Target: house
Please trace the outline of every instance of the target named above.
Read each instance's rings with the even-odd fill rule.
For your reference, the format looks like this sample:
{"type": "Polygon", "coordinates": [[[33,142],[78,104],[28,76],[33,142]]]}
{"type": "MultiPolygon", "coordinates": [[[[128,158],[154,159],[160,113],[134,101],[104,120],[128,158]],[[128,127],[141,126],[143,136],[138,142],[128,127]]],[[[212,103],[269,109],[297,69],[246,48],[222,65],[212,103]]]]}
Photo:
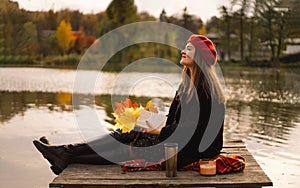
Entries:
{"type": "Polygon", "coordinates": [[[289,54],[293,54],[300,53],[300,38],[290,38],[285,41],[286,45],[286,50],[285,48],[284,54],[291,55],[289,54]]]}

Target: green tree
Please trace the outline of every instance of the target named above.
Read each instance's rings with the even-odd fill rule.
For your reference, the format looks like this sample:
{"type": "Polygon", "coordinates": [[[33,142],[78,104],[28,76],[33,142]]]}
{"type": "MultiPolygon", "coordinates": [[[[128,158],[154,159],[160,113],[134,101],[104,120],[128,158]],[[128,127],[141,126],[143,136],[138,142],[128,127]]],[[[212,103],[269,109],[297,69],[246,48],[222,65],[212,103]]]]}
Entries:
{"type": "Polygon", "coordinates": [[[245,46],[244,35],[245,35],[244,30],[245,19],[247,19],[247,16],[250,11],[252,6],[251,7],[252,0],[231,0],[231,3],[232,7],[236,6],[238,7],[237,14],[239,18],[240,23],[239,32],[240,51],[240,58],[243,63],[244,61],[244,44],[245,46]]]}
{"type": "Polygon", "coordinates": [[[163,9],[161,13],[160,12],[159,21],[163,22],[167,22],[168,21],[166,13],[167,12],[163,9]]]}
{"type": "Polygon", "coordinates": [[[73,46],[76,38],[74,37],[72,33],[72,29],[71,24],[66,22],[63,20],[62,20],[59,25],[57,29],[56,35],[57,39],[58,46],[61,48],[62,52],[62,54],[64,54],[70,50],[73,46]]]}
{"type": "Polygon", "coordinates": [[[158,20],[153,16],[148,13],[148,12],[142,12],[138,14],[138,20],[141,21],[153,21],[158,20]]]}
{"type": "Polygon", "coordinates": [[[71,21],[71,11],[68,9],[64,9],[62,10],[58,11],[60,12],[56,12],[56,23],[59,23],[64,20],[66,22],[70,23],[71,21]]]}
{"type": "Polygon", "coordinates": [[[220,7],[222,8],[220,8],[223,21],[226,25],[225,28],[227,29],[224,29],[226,38],[225,36],[226,45],[225,50],[226,48],[226,54],[229,60],[231,59],[231,46],[230,48],[231,42],[231,14],[227,7],[223,6],[220,7]]]}
{"type": "Polygon", "coordinates": [[[259,46],[259,40],[256,39],[259,39],[258,28],[258,17],[259,3],[258,1],[260,0],[255,0],[254,4],[254,8],[252,10],[252,17],[250,17],[249,25],[250,29],[249,34],[249,43],[248,47],[249,55],[249,60],[251,61],[257,49],[256,46],[259,46]]]}
{"type": "Polygon", "coordinates": [[[131,23],[137,21],[138,16],[137,15],[137,8],[135,4],[134,5],[134,0],[112,0],[112,2],[111,2],[106,10],[106,13],[108,17],[116,27],[126,24],[131,23]]]}
{"type": "Polygon", "coordinates": [[[222,19],[215,16],[214,16],[208,20],[206,24],[206,28],[208,33],[212,32],[214,33],[218,33],[218,31],[222,31],[223,27],[222,29],[222,19]]]}
{"type": "Polygon", "coordinates": [[[290,13],[286,15],[286,31],[288,31],[288,37],[293,38],[300,38],[300,1],[298,0],[292,0],[287,4],[283,6],[288,7],[290,13]]]}
{"type": "Polygon", "coordinates": [[[33,56],[36,54],[37,46],[38,46],[37,39],[37,30],[36,25],[31,22],[27,22],[23,25],[22,36],[22,41],[19,45],[19,48],[23,50],[25,55],[33,56]]]}
{"type": "Polygon", "coordinates": [[[261,35],[262,41],[266,42],[270,48],[271,52],[270,59],[271,62],[277,62],[278,64],[278,60],[276,57],[276,51],[278,46],[277,35],[276,37],[278,30],[278,14],[275,10],[275,7],[279,5],[279,2],[275,0],[269,0],[263,1],[261,0],[259,4],[259,9],[260,25],[263,29],[261,35]]]}
{"type": "MultiPolygon", "coordinates": [[[[117,27],[137,21],[138,21],[137,7],[134,3],[134,0],[112,0],[107,9],[106,10],[106,15],[108,19],[105,20],[103,26],[101,34],[102,32],[103,34],[103,30],[111,30],[116,28],[117,27]]],[[[123,63],[127,64],[127,58],[127,54],[126,50],[122,50],[122,51],[114,56],[114,61],[118,63],[123,63]]],[[[125,34],[121,33],[120,33],[120,37],[121,37],[125,34]]]]}
{"type": "Polygon", "coordinates": [[[86,35],[90,35],[97,36],[99,33],[99,27],[100,27],[99,25],[98,16],[94,14],[88,14],[83,16],[82,15],[80,22],[80,26],[81,26],[83,30],[86,35]]]}
{"type": "Polygon", "coordinates": [[[5,51],[4,44],[4,38],[3,33],[4,23],[3,25],[2,20],[0,16],[0,62],[1,64],[3,60],[5,55],[4,52],[5,51]]]}
{"type": "Polygon", "coordinates": [[[180,25],[185,28],[189,30],[193,33],[198,33],[198,31],[201,27],[202,29],[203,23],[201,19],[196,17],[196,16],[189,14],[186,7],[183,10],[183,12],[182,17],[180,21],[181,23],[180,25]]]}
{"type": "Polygon", "coordinates": [[[106,13],[107,12],[103,12],[98,14],[99,30],[99,35],[101,36],[106,33],[113,29],[114,28],[113,23],[108,17],[106,13]]]}
{"type": "Polygon", "coordinates": [[[57,13],[54,13],[53,10],[49,10],[46,14],[45,12],[46,16],[46,17],[47,23],[46,21],[47,25],[47,29],[51,30],[55,30],[57,27],[57,13]]]}
{"type": "Polygon", "coordinates": [[[47,46],[47,44],[44,39],[45,38],[43,35],[43,31],[49,29],[47,19],[48,12],[34,12],[32,16],[31,14],[31,19],[34,24],[36,25],[37,33],[37,44],[38,42],[37,54],[41,54],[44,56],[46,56],[49,52],[49,51],[46,46],[47,46]]]}
{"type": "Polygon", "coordinates": [[[72,26],[73,30],[78,31],[80,27],[80,20],[83,15],[82,14],[82,13],[77,10],[75,11],[73,11],[69,14],[71,14],[70,17],[70,22],[72,26]]]}
{"type": "Polygon", "coordinates": [[[22,41],[21,37],[22,33],[23,25],[28,20],[28,16],[25,11],[20,10],[17,2],[12,2],[8,0],[3,0],[1,10],[1,14],[3,26],[3,36],[4,40],[3,44],[5,49],[5,53],[7,54],[11,54],[13,55],[21,53],[19,50],[18,46],[21,42],[22,41]]]}

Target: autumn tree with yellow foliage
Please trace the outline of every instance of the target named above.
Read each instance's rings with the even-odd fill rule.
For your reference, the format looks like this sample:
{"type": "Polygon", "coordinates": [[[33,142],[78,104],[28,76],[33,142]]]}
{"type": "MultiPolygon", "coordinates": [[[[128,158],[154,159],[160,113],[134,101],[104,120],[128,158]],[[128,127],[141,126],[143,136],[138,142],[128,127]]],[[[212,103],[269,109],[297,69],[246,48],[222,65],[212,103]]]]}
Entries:
{"type": "Polygon", "coordinates": [[[68,53],[70,49],[74,46],[76,38],[72,33],[72,29],[71,24],[62,20],[57,28],[57,30],[56,34],[58,46],[61,48],[62,52],[62,54],[68,53]]]}

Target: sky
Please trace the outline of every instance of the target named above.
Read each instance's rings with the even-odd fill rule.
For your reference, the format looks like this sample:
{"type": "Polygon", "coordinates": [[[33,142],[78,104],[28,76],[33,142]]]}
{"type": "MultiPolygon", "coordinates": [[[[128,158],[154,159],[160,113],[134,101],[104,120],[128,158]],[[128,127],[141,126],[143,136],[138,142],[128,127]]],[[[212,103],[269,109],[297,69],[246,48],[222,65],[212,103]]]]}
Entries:
{"type": "MultiPolygon", "coordinates": [[[[146,11],[152,15],[158,18],[163,8],[169,16],[177,14],[182,14],[184,7],[187,7],[188,14],[192,14],[201,18],[205,22],[213,16],[219,16],[219,12],[218,8],[223,5],[228,6],[230,0],[135,0],[135,3],[138,9],[138,12],[146,11]]],[[[51,9],[56,11],[61,9],[68,8],[72,10],[79,10],[84,13],[97,13],[105,10],[111,1],[112,0],[11,0],[13,1],[18,1],[20,8],[33,11],[38,10],[42,10],[47,11],[51,9]]]]}

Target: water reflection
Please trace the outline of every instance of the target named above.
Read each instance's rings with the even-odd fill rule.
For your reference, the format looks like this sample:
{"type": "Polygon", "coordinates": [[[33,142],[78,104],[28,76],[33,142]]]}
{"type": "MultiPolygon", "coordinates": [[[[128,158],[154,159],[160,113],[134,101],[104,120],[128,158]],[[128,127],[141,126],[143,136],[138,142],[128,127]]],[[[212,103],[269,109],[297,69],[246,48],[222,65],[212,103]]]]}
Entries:
{"type": "MultiPolygon", "coordinates": [[[[0,107],[0,122],[7,122],[15,116],[24,116],[25,112],[29,109],[34,108],[45,108],[49,111],[64,112],[64,111],[72,113],[73,109],[80,110],[83,106],[72,105],[72,93],[57,93],[35,92],[16,92],[0,91],[0,100],[1,98],[0,107]]],[[[113,110],[113,104],[111,104],[111,95],[98,95],[94,97],[95,101],[95,105],[93,107],[97,110],[104,109],[106,113],[105,121],[106,121],[112,124],[114,123],[112,114],[113,110]]],[[[130,99],[144,105],[148,101],[154,98],[146,97],[140,97],[130,96],[130,99]]],[[[167,110],[170,100],[169,98],[158,98],[163,101],[163,105],[159,109],[163,111],[167,110]]],[[[80,96],[79,100],[83,101],[91,98],[84,95],[78,95],[80,96]]],[[[123,99],[127,96],[116,96],[123,99]]],[[[87,103],[90,104],[90,102],[87,103]]]]}
{"type": "Polygon", "coordinates": [[[234,139],[241,139],[245,136],[249,136],[257,139],[266,144],[272,145],[285,144],[289,138],[289,134],[296,125],[300,120],[299,112],[300,106],[299,104],[293,105],[288,105],[266,101],[262,102],[257,101],[247,102],[238,101],[230,100],[227,105],[227,115],[226,120],[227,130],[226,134],[227,138],[234,139]]]}
{"type": "Polygon", "coordinates": [[[251,136],[248,138],[252,138],[269,145],[285,144],[289,138],[290,133],[300,119],[299,113],[300,105],[300,98],[299,94],[300,86],[300,74],[296,71],[300,70],[276,69],[262,69],[258,68],[232,69],[223,69],[223,72],[227,88],[228,99],[227,108],[227,114],[226,123],[228,131],[226,132],[226,136],[230,138],[242,138],[245,136],[251,136]]]}
{"type": "MultiPolygon", "coordinates": [[[[25,181],[31,180],[29,187],[42,187],[35,184],[45,185],[54,178],[46,163],[40,157],[32,145],[32,140],[42,135],[49,135],[52,140],[57,143],[71,143],[82,141],[82,133],[75,124],[73,110],[80,110],[86,107],[90,99],[87,95],[80,95],[81,106],[72,105],[72,96],[75,70],[42,69],[26,68],[0,68],[0,131],[1,139],[0,152],[0,165],[2,170],[0,176],[7,180],[3,184],[10,184],[17,176],[23,186],[25,181]],[[39,179],[35,177],[42,177],[47,179],[39,179]],[[31,175],[29,179],[27,175],[31,175]]],[[[284,185],[279,187],[286,187],[296,185],[299,180],[299,154],[300,116],[299,112],[300,108],[300,77],[299,70],[278,69],[236,68],[222,68],[227,90],[228,99],[225,123],[225,137],[229,139],[245,139],[248,148],[262,166],[267,171],[274,182],[284,185]],[[278,164],[284,165],[279,171],[278,164]]],[[[150,73],[128,73],[127,78],[116,95],[129,95],[157,97],[163,100],[160,110],[166,112],[168,109],[175,90],[165,82],[154,82],[150,80],[141,83],[135,88],[136,92],[128,93],[127,91],[133,80],[137,80],[137,76],[154,76],[150,73]]],[[[115,79],[118,75],[114,73],[101,73],[107,82],[96,87],[95,103],[93,107],[100,115],[100,123],[113,124],[111,96],[106,94],[110,93],[115,79]]],[[[180,80],[175,74],[160,74],[156,76],[170,80],[171,85],[177,85],[180,80]]],[[[131,100],[144,104],[151,98],[130,96],[131,100]]]]}
{"type": "Polygon", "coordinates": [[[228,95],[229,100],[241,100],[250,102],[254,100],[263,101],[268,101],[272,102],[277,103],[295,104],[300,103],[300,98],[299,94],[300,88],[300,77],[299,70],[277,69],[266,69],[252,68],[236,69],[224,68],[223,72],[226,84],[228,95]]]}
{"type": "Polygon", "coordinates": [[[55,93],[33,92],[13,92],[1,91],[0,94],[1,101],[0,106],[0,121],[3,122],[8,121],[15,116],[19,115],[23,116],[26,110],[32,108],[47,107],[51,111],[72,111],[71,104],[71,99],[72,95],[68,93],[55,93]]]}
{"type": "MultiPolygon", "coordinates": [[[[299,70],[277,69],[243,68],[228,68],[222,68],[226,84],[228,101],[225,125],[225,136],[230,139],[238,139],[247,136],[260,140],[267,144],[281,144],[286,142],[292,129],[300,122],[299,107],[300,109],[300,77],[299,70]]],[[[15,116],[24,116],[25,111],[32,108],[43,108],[49,111],[66,112],[70,112],[74,109],[79,109],[83,106],[72,105],[72,91],[64,91],[64,88],[71,88],[76,70],[39,69],[11,68],[9,69],[0,69],[1,84],[0,95],[0,122],[6,122],[15,116]],[[49,84],[53,90],[48,90],[49,84]],[[24,84],[24,80],[30,85],[24,84]],[[21,75],[24,77],[17,77],[17,75],[21,75]]],[[[119,75],[116,73],[107,73],[103,72],[102,75],[108,78],[109,83],[103,84],[109,88],[101,87],[104,92],[96,95],[94,108],[99,111],[105,111],[104,121],[113,124],[111,96],[106,94],[112,87],[114,78],[119,75]]],[[[142,91],[141,96],[149,96],[149,91],[151,91],[151,97],[155,96],[160,98],[164,101],[163,106],[160,110],[167,111],[173,94],[164,95],[168,89],[173,89],[165,82],[160,83],[151,81],[152,84],[148,83],[140,84],[138,91],[142,91]]],[[[172,74],[159,74],[160,77],[168,80],[172,80],[173,85],[178,84],[178,75],[172,74]]],[[[137,77],[146,77],[154,74],[144,73],[137,73],[128,73],[127,77],[136,80],[137,77]]],[[[143,97],[131,96],[132,100],[144,105],[150,98],[150,97],[143,97]]],[[[83,105],[85,100],[91,100],[86,95],[82,95],[80,100],[83,105]]],[[[133,81],[124,82],[124,90],[128,90],[128,84],[133,81]]],[[[124,95],[119,97],[124,99],[124,95]]],[[[123,95],[121,90],[119,93],[123,95]]]]}
{"type": "MultiPolygon", "coordinates": [[[[229,139],[241,139],[247,136],[259,139],[265,143],[273,145],[286,143],[292,130],[300,120],[299,112],[300,108],[300,104],[285,104],[269,101],[262,101],[254,100],[252,101],[236,100],[230,99],[227,104],[227,111],[225,123],[225,137],[229,139]]],[[[0,106],[0,122],[7,122],[15,116],[23,116],[28,109],[36,108],[37,109],[44,109],[45,112],[49,111],[64,112],[72,112],[72,93],[56,93],[34,92],[10,92],[2,91],[0,94],[1,101],[0,106]]],[[[110,95],[97,95],[95,98],[95,104],[94,106],[96,110],[104,110],[106,114],[103,120],[111,124],[114,123],[112,114],[113,110],[110,95]]],[[[144,104],[152,98],[146,97],[137,97],[131,96],[130,98],[134,101],[144,104]]],[[[166,112],[171,101],[171,98],[161,98],[163,101],[163,106],[159,109],[166,112]]],[[[85,96],[83,94],[81,100],[85,100],[85,96]]],[[[80,110],[81,107],[73,107],[80,110]]]]}

